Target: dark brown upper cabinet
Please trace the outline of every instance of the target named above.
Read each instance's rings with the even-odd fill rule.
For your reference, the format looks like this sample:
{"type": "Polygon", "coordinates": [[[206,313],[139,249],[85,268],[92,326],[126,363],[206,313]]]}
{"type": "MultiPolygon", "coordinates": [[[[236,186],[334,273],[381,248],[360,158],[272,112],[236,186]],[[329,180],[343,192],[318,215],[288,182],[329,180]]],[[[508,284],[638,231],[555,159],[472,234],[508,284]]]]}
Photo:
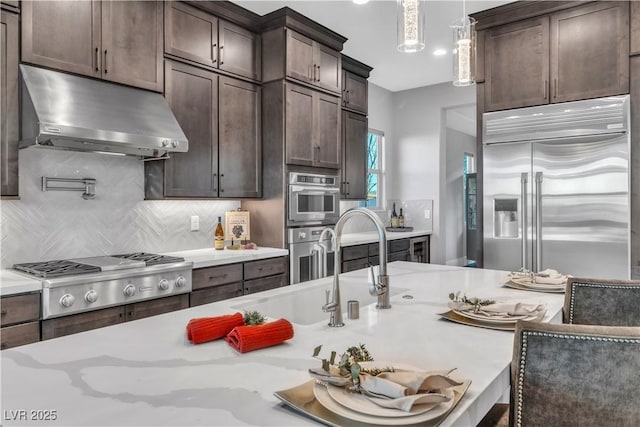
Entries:
{"type": "Polygon", "coordinates": [[[344,109],[364,114],[368,113],[368,79],[345,70],[343,70],[342,82],[343,86],[342,99],[344,109]]]}
{"type": "Polygon", "coordinates": [[[178,2],[171,2],[166,4],[165,13],[165,50],[166,54],[197,63],[211,69],[220,70],[257,81],[261,80],[261,37],[254,33],[230,22],[218,18],[206,12],[189,5],[178,2]]]}
{"type": "Polygon", "coordinates": [[[348,199],[363,200],[367,198],[367,148],[368,120],[366,116],[348,111],[343,110],[342,124],[343,128],[342,142],[343,150],[341,199],[348,199]]]}
{"type": "Polygon", "coordinates": [[[0,142],[0,196],[18,196],[18,154],[19,132],[18,76],[19,48],[19,20],[16,14],[3,11],[0,14],[0,85],[1,100],[0,109],[1,119],[0,142]]]}
{"type": "Polygon", "coordinates": [[[286,29],[286,67],[287,76],[301,81],[336,93],[340,93],[341,87],[341,56],[339,52],[318,43],[309,38],[290,29],[286,29]]]}
{"type": "Polygon", "coordinates": [[[166,84],[165,96],[189,142],[189,150],[185,153],[172,153],[170,160],[145,162],[145,190],[147,199],[176,198],[223,198],[261,197],[261,90],[259,86],[176,61],[166,60],[166,84]]]}
{"type": "Polygon", "coordinates": [[[286,164],[340,169],[340,147],[341,119],[340,98],[291,83],[286,83],[285,143],[286,149],[286,164]]]}
{"type": "Polygon", "coordinates": [[[623,94],[629,92],[629,2],[597,2],[562,10],[546,15],[489,28],[484,34],[485,111],[489,111],[623,94]]]}
{"type": "Polygon", "coordinates": [[[22,6],[22,61],[52,68],[161,92],[163,88],[163,3],[148,1],[89,1],[83,2],[61,1],[23,1],[22,6]]]}

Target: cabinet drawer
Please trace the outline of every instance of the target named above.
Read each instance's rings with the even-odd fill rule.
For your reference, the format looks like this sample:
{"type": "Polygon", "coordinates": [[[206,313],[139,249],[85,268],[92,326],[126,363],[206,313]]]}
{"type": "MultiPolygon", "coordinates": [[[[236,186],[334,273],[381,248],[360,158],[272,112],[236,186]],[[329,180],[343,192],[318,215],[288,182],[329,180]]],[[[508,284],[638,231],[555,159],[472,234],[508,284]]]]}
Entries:
{"type": "Polygon", "coordinates": [[[135,320],[183,309],[189,307],[189,294],[182,294],[169,297],[155,299],[147,301],[143,301],[138,303],[127,305],[125,310],[126,316],[126,321],[135,320]]]}
{"type": "Polygon", "coordinates": [[[363,259],[359,259],[347,261],[342,263],[342,272],[347,272],[355,270],[357,270],[368,267],[369,263],[368,258],[361,258],[363,259]]]}
{"type": "Polygon", "coordinates": [[[279,274],[283,274],[287,269],[286,258],[283,257],[279,258],[275,258],[257,261],[248,262],[244,264],[244,280],[248,280],[263,277],[279,274]]]}
{"type": "Polygon", "coordinates": [[[369,257],[369,250],[368,245],[356,245],[354,246],[349,246],[341,248],[342,258],[342,262],[363,258],[369,257]]]}
{"type": "Polygon", "coordinates": [[[409,249],[409,239],[400,239],[398,240],[393,240],[388,243],[389,251],[391,253],[403,251],[408,251],[409,249]]]}
{"type": "Polygon", "coordinates": [[[120,306],[63,317],[45,320],[42,321],[42,339],[44,340],[95,329],[118,324],[124,322],[125,318],[124,314],[125,310],[125,306],[120,306]]]}
{"type": "Polygon", "coordinates": [[[1,340],[0,348],[2,350],[18,346],[32,343],[40,341],[40,325],[38,321],[13,326],[5,327],[0,330],[1,340]]]}
{"type": "Polygon", "coordinates": [[[395,252],[389,254],[388,257],[388,262],[399,261],[409,261],[410,259],[410,254],[408,250],[407,251],[395,252]]]}
{"type": "Polygon", "coordinates": [[[2,297],[0,304],[1,308],[0,323],[2,326],[39,319],[40,317],[40,293],[35,293],[31,294],[2,297]]]}
{"type": "Polygon", "coordinates": [[[370,243],[368,246],[368,254],[370,257],[375,256],[376,258],[379,254],[379,243],[375,242],[377,243],[370,243]]]}
{"type": "Polygon", "coordinates": [[[242,281],[242,264],[233,264],[216,267],[197,269],[193,270],[192,279],[192,288],[193,290],[235,282],[242,281]]]}
{"type": "Polygon", "coordinates": [[[190,306],[192,307],[228,299],[240,296],[243,294],[243,289],[241,281],[236,283],[228,284],[210,287],[205,289],[197,290],[190,293],[190,306]]]}
{"type": "Polygon", "coordinates": [[[274,276],[251,280],[244,282],[244,294],[246,295],[281,287],[286,285],[287,276],[285,273],[280,275],[274,276]]]}

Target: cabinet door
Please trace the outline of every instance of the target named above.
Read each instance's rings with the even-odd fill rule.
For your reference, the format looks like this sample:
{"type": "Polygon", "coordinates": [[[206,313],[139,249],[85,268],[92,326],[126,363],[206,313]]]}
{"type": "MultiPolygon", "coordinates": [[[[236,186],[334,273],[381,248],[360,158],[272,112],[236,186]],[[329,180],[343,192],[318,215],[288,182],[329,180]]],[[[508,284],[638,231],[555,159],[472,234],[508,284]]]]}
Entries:
{"type": "Polygon", "coordinates": [[[366,115],[368,111],[368,83],[367,79],[344,70],[343,75],[343,108],[362,113],[366,115]]]}
{"type": "Polygon", "coordinates": [[[262,278],[246,281],[244,281],[244,295],[247,295],[272,289],[288,285],[286,282],[287,275],[283,274],[279,275],[262,278]]]}
{"type": "Polygon", "coordinates": [[[28,294],[11,296],[7,296],[0,299],[0,304],[2,308],[0,319],[0,325],[3,326],[39,319],[40,315],[40,301],[41,297],[40,293],[28,294]]]}
{"type": "Polygon", "coordinates": [[[215,286],[210,287],[193,291],[190,296],[190,306],[192,307],[241,296],[243,295],[243,284],[241,280],[240,282],[215,286]]]}
{"type": "Polygon", "coordinates": [[[341,120],[341,115],[340,98],[318,92],[314,94],[316,99],[314,115],[313,116],[314,121],[315,149],[316,153],[314,165],[320,167],[339,169],[340,167],[341,120]]]}
{"type": "Polygon", "coordinates": [[[293,164],[313,166],[313,131],[314,91],[303,87],[287,83],[286,85],[286,114],[285,125],[286,163],[293,164]]]}
{"type": "Polygon", "coordinates": [[[173,55],[211,67],[217,67],[218,45],[218,19],[212,15],[180,2],[166,2],[165,9],[165,53],[173,55]]]}
{"type": "Polygon", "coordinates": [[[548,88],[549,84],[549,17],[538,17],[490,29],[485,36],[485,110],[488,111],[544,104],[549,100],[548,88]]]}
{"type": "Polygon", "coordinates": [[[274,258],[256,261],[248,262],[244,264],[244,279],[247,280],[286,273],[287,269],[287,259],[284,257],[277,257],[279,258],[274,258]]]}
{"type": "Polygon", "coordinates": [[[34,321],[36,322],[25,323],[13,326],[5,327],[0,330],[1,341],[0,346],[0,350],[2,350],[18,346],[32,343],[40,341],[40,321],[34,321]]]}
{"type": "Polygon", "coordinates": [[[628,2],[599,2],[595,4],[573,8],[551,16],[551,50],[550,54],[552,91],[551,102],[560,102],[629,93],[629,39],[628,2]]]}
{"type": "Polygon", "coordinates": [[[107,80],[130,85],[145,89],[162,92],[164,80],[163,73],[163,2],[147,1],[102,1],[102,53],[103,57],[102,77],[107,80]]]}
{"type": "Polygon", "coordinates": [[[287,28],[286,33],[287,40],[286,43],[286,66],[287,76],[306,82],[312,82],[314,69],[314,44],[312,40],[287,28]]]}
{"type": "Polygon", "coordinates": [[[94,77],[101,77],[101,57],[100,53],[101,19],[100,2],[92,1],[23,1],[21,10],[22,20],[22,61],[51,68],[94,77]]]}
{"type": "Polygon", "coordinates": [[[367,145],[368,123],[367,117],[359,114],[343,111],[342,121],[343,131],[343,152],[342,175],[343,182],[342,193],[342,199],[356,199],[361,200],[366,199],[367,193],[366,182],[367,184],[367,145]]]}
{"type": "Polygon", "coordinates": [[[227,77],[219,77],[219,127],[220,131],[219,140],[219,191],[220,197],[261,197],[261,167],[262,163],[261,138],[261,88],[254,84],[227,77]]]}
{"type": "Polygon", "coordinates": [[[316,68],[315,75],[316,73],[315,85],[339,94],[341,91],[342,86],[341,82],[342,72],[342,64],[340,52],[336,51],[321,44],[315,42],[315,57],[314,64],[316,68]]]}
{"type": "Polygon", "coordinates": [[[108,308],[62,317],[45,320],[42,321],[42,339],[44,340],[81,332],[103,327],[109,326],[124,322],[124,306],[108,308]]]}
{"type": "Polygon", "coordinates": [[[136,320],[148,317],[188,308],[189,306],[189,294],[181,294],[168,297],[149,300],[127,305],[125,308],[125,320],[127,321],[136,320]]]}
{"type": "Polygon", "coordinates": [[[1,118],[0,141],[0,196],[18,196],[18,150],[19,134],[18,71],[19,53],[18,15],[2,11],[0,15],[0,89],[1,97],[0,112],[1,118]]]}
{"type": "Polygon", "coordinates": [[[219,24],[219,69],[226,71],[256,80],[261,80],[261,40],[260,36],[231,23],[221,20],[219,24]]]}
{"type": "Polygon", "coordinates": [[[211,72],[173,61],[166,61],[166,89],[165,96],[176,118],[189,142],[189,150],[185,153],[172,153],[170,159],[165,161],[165,197],[218,197],[217,181],[218,159],[217,137],[218,133],[217,123],[218,111],[218,76],[211,72]]]}

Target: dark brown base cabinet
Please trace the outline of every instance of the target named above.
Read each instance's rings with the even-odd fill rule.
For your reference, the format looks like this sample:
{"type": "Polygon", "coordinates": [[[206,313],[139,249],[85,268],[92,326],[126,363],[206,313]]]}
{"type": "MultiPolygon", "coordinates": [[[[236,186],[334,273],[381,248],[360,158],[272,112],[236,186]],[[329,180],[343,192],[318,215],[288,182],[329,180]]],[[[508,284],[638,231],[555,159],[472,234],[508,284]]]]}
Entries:
{"type": "Polygon", "coordinates": [[[22,61],[37,65],[103,79],[159,92],[163,91],[163,2],[147,1],[86,1],[82,2],[54,1],[22,1],[22,61]]]}
{"type": "MultiPolygon", "coordinates": [[[[488,28],[492,24],[485,24],[485,20],[497,20],[498,10],[477,13],[478,29],[486,29],[480,37],[484,42],[484,51],[479,49],[479,64],[484,64],[484,70],[479,71],[485,82],[485,111],[489,111],[623,94],[629,93],[629,2],[594,2],[519,21],[514,13],[505,16],[513,22],[488,28]]],[[[548,2],[551,8],[556,6],[553,2],[548,2]]]]}
{"type": "Polygon", "coordinates": [[[45,340],[104,327],[114,325],[128,321],[140,319],[186,308],[189,306],[189,294],[183,294],[164,298],[149,300],[127,305],[103,309],[67,316],[44,320],[42,322],[42,339],[45,340]]]}
{"type": "Polygon", "coordinates": [[[261,124],[261,88],[257,85],[217,74],[210,71],[175,61],[166,60],[165,96],[176,118],[189,141],[189,150],[185,153],[173,153],[169,160],[149,162],[145,163],[145,190],[147,199],[176,198],[253,198],[261,196],[262,161],[261,124]]]}
{"type": "Polygon", "coordinates": [[[19,56],[19,15],[2,10],[0,14],[0,73],[2,77],[0,91],[2,102],[0,106],[2,129],[0,129],[0,195],[18,197],[18,158],[19,124],[18,68],[19,56]]]}
{"type": "Polygon", "coordinates": [[[196,306],[281,287],[288,285],[288,262],[286,256],[235,264],[202,268],[193,270],[193,280],[190,306],[196,306]]]}
{"type": "Polygon", "coordinates": [[[40,292],[27,294],[6,296],[0,299],[1,314],[0,317],[0,349],[5,349],[17,346],[36,342],[40,340],[40,325],[39,321],[40,313],[40,292]]]}
{"type": "MultiPolygon", "coordinates": [[[[379,245],[377,242],[366,244],[342,247],[341,256],[342,263],[340,271],[345,272],[366,268],[371,265],[379,265],[379,245]]],[[[387,243],[387,262],[402,261],[411,261],[410,246],[410,238],[390,240],[387,243]]]]}

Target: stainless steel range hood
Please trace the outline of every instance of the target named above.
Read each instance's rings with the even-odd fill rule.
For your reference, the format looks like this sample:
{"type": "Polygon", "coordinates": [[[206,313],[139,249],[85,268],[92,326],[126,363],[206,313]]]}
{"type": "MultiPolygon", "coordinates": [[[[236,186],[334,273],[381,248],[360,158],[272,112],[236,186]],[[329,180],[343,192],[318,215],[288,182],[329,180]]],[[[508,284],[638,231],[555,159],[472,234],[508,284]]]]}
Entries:
{"type": "Polygon", "coordinates": [[[160,157],[169,152],[187,152],[188,142],[164,97],[160,94],[106,82],[24,65],[20,65],[22,80],[22,135],[19,148],[34,146],[81,151],[88,151],[151,157],[160,157]]]}

